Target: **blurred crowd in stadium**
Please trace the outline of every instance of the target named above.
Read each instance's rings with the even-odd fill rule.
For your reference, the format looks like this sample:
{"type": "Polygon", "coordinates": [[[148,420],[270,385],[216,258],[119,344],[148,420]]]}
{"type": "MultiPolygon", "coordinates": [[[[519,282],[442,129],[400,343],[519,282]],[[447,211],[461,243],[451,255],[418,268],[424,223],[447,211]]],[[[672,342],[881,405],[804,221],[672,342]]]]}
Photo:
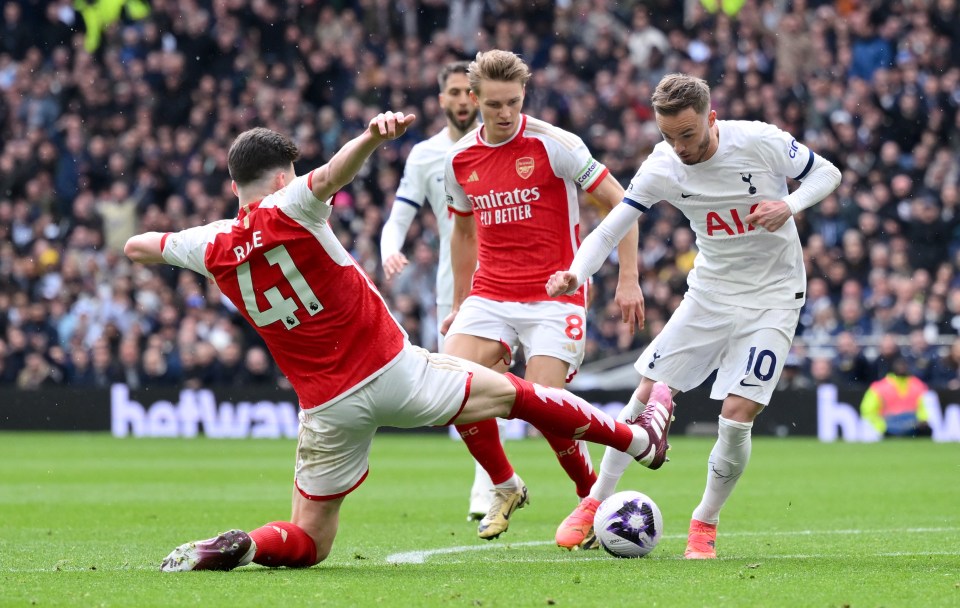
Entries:
{"type": "MultiPolygon", "coordinates": [[[[292,135],[302,150],[298,174],[314,168],[361,130],[376,107],[412,112],[421,117],[412,133],[374,155],[354,184],[336,195],[333,227],[342,242],[377,283],[414,343],[435,347],[434,297],[437,230],[431,214],[420,214],[406,241],[411,264],[398,279],[384,282],[378,250],[379,235],[411,145],[445,125],[436,102],[438,68],[491,47],[514,50],[533,68],[524,111],[578,134],[624,185],[660,138],[648,101],[653,88],[663,74],[679,70],[708,80],[719,119],[763,119],[792,133],[842,169],[839,191],[797,219],[806,254],[810,290],[782,386],[805,387],[828,381],[859,388],[883,375],[894,352],[903,351],[914,373],[934,387],[960,389],[960,11],[958,0],[751,0],[723,4],[731,14],[709,12],[712,2],[562,0],[306,0],[296,3],[266,0],[154,0],[149,2],[0,1],[0,386],[106,386],[118,380],[135,387],[281,383],[267,351],[215,288],[189,272],[133,265],[121,253],[127,237],[145,230],[171,231],[236,214],[225,158],[232,139],[247,127],[264,126],[292,135]]],[[[647,328],[629,336],[612,301],[617,267],[611,262],[595,277],[588,326],[587,362],[643,347],[662,326],[682,296],[696,250],[692,232],[675,209],[662,203],[641,221],[641,281],[646,300],[647,328]]],[[[599,222],[598,211],[583,200],[582,234],[599,222]]]]}

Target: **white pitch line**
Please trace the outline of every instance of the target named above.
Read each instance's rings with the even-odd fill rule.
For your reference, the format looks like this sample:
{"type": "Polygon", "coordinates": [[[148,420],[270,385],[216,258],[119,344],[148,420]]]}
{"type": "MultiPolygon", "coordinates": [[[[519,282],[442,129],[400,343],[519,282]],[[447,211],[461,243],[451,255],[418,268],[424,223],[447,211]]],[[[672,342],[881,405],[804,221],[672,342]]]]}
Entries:
{"type": "MultiPolygon", "coordinates": [[[[466,552],[508,548],[512,546],[537,546],[554,545],[552,541],[530,541],[518,543],[472,545],[403,552],[388,555],[385,559],[386,563],[401,564],[422,564],[431,556],[466,552]]],[[[810,530],[767,532],[748,531],[724,533],[724,537],[751,536],[803,536],[826,535],[863,535],[895,533],[935,533],[958,532],[960,528],[952,527],[942,528],[922,528],[859,530],[855,529],[833,530],[810,530]]],[[[945,553],[893,553],[875,554],[879,557],[915,555],[959,555],[955,551],[945,553]]],[[[801,559],[830,556],[828,555],[799,555],[795,556],[764,556],[770,558],[788,559],[792,558],[801,559]]],[[[662,537],[669,539],[686,538],[686,534],[675,534],[662,537]]],[[[541,560],[545,561],[562,561],[560,560],[541,560]]]]}
{"type": "Polygon", "coordinates": [[[384,559],[388,563],[424,563],[428,557],[436,555],[448,554],[475,551],[484,551],[489,549],[502,548],[508,548],[514,546],[537,546],[550,545],[555,543],[548,541],[530,541],[517,543],[459,546],[427,550],[421,550],[398,553],[389,555],[384,559]]]}

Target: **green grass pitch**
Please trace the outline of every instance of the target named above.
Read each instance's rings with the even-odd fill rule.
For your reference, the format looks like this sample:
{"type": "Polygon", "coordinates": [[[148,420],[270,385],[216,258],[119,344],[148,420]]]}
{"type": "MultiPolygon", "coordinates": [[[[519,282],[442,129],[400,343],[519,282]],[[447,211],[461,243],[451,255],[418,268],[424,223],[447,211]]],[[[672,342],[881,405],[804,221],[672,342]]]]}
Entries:
{"type": "MultiPolygon", "coordinates": [[[[105,435],[0,433],[0,606],[510,606],[612,607],[617,606],[823,606],[827,607],[960,606],[960,445],[894,440],[877,444],[822,444],[810,439],[754,438],[752,463],[722,515],[716,562],[688,562],[681,559],[690,513],[701,495],[711,439],[674,438],[670,462],[657,472],[633,466],[619,489],[637,489],[651,495],[663,511],[666,535],[650,557],[620,561],[600,552],[563,552],[551,544],[556,526],[575,504],[572,488],[542,440],[508,442],[508,453],[530,489],[532,505],[515,514],[510,530],[497,541],[482,542],[464,516],[473,467],[462,445],[439,435],[380,435],[373,446],[370,477],[344,504],[339,535],[329,560],[307,570],[272,570],[254,566],[227,573],[207,572],[161,574],[157,564],[175,545],[234,527],[247,529],[288,516],[294,448],[292,440],[118,440],[105,435]]],[[[592,452],[598,467],[601,450],[592,452]]]]}

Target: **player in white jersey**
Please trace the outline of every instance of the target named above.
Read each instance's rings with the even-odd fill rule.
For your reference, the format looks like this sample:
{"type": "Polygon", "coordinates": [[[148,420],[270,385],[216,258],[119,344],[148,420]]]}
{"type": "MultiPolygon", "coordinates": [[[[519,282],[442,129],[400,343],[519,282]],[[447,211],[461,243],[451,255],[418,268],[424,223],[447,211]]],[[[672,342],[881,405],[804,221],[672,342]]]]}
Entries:
{"type": "Polygon", "coordinates": [[[440,87],[439,103],[446,116],[446,128],[428,139],[413,146],[405,162],[404,171],[389,217],[383,228],[381,236],[381,255],[385,275],[388,280],[400,272],[409,263],[402,251],[407,231],[426,200],[436,217],[440,241],[436,288],[438,329],[438,350],[442,350],[442,336],[439,332],[440,323],[450,312],[453,299],[453,277],[450,261],[450,239],[453,227],[453,217],[447,207],[444,180],[444,158],[451,147],[476,125],[477,109],[469,94],[469,83],[467,77],[468,62],[456,62],[444,66],[437,75],[440,87]]]}
{"type": "MultiPolygon", "coordinates": [[[[238,217],[167,234],[151,232],[130,237],[124,251],[136,263],[165,263],[193,270],[214,281],[263,339],[298,395],[301,410],[291,520],[269,523],[248,533],[235,529],[210,539],[186,543],[176,548],[161,564],[161,571],[229,570],[252,562],[266,566],[309,567],[328,557],[337,532],[341,503],[366,479],[371,442],[379,426],[411,427],[470,422],[500,416],[524,419],[559,435],[600,442],[634,454],[639,463],[649,466],[665,458],[666,434],[644,421],[634,425],[621,424],[565,390],[543,387],[449,356],[431,354],[410,344],[368,276],[343,247],[328,223],[332,195],[352,180],[368,156],[384,141],[402,135],[415,117],[389,112],[376,116],[362,135],[350,141],[325,165],[297,178],[293,164],[300,152],[286,136],[260,127],[241,133],[228,152],[228,165],[240,206],[238,217]]],[[[671,408],[651,408],[648,418],[670,416],[671,408]]]]}
{"type": "MultiPolygon", "coordinates": [[[[670,393],[656,388],[668,385],[673,392],[690,390],[702,383],[715,368],[718,372],[710,397],[722,400],[718,440],[710,455],[705,493],[692,518],[685,557],[692,559],[713,558],[720,511],[746,467],[751,447],[751,431],[754,419],[769,402],[786,359],[805,298],[806,281],[801,245],[792,215],[821,201],[839,185],[840,174],[836,167],[775,126],[761,122],[719,121],[710,107],[710,91],[705,81],[679,73],[664,76],[652,97],[657,124],[664,138],[639,168],[622,202],[584,242],[569,270],[555,272],[545,287],[552,296],[572,292],[600,267],[607,254],[644,212],[661,200],[672,203],[689,219],[699,248],[682,303],[635,364],[642,377],[639,386],[618,419],[631,421],[645,404],[671,398],[670,393]],[[802,182],[794,192],[788,192],[787,178],[802,182]]],[[[606,450],[597,482],[584,502],[557,528],[557,545],[569,548],[578,545],[590,530],[597,505],[612,493],[624,470],[624,454],[606,450]]]]}
{"type": "MultiPolygon", "coordinates": [[[[444,159],[451,146],[476,126],[477,106],[469,97],[468,61],[446,64],[438,74],[439,91],[438,102],[446,117],[446,128],[428,139],[413,146],[405,162],[404,171],[390,214],[381,232],[381,254],[385,277],[389,279],[401,272],[409,262],[402,251],[407,232],[425,200],[435,215],[439,232],[439,254],[436,284],[436,308],[438,351],[443,351],[443,335],[440,331],[441,322],[451,313],[453,298],[453,276],[450,260],[450,239],[453,227],[452,212],[447,208],[444,178],[444,159]]],[[[475,478],[470,492],[468,520],[479,520],[489,510],[493,495],[493,484],[483,467],[475,460],[475,478]]],[[[450,426],[451,436],[460,439],[455,427],[450,426]]],[[[498,419],[502,431],[505,424],[498,419]]]]}
{"type": "MultiPolygon", "coordinates": [[[[494,50],[478,54],[468,69],[472,99],[479,105],[484,124],[456,143],[446,157],[446,182],[448,203],[455,217],[450,249],[454,278],[453,306],[443,351],[491,367],[509,360],[520,345],[526,358],[526,379],[548,386],[562,387],[583,360],[585,338],[585,288],[553,301],[542,290],[552,268],[569,265],[579,245],[579,188],[591,194],[601,205],[611,208],[622,198],[623,190],[604,165],[595,160],[579,137],[521,113],[526,83],[530,75],[527,66],[511,51],[494,50]]],[[[482,464],[495,484],[494,501],[477,528],[480,538],[495,538],[508,528],[510,514],[525,503],[526,491],[503,452],[494,421],[456,426],[473,457],[482,464]]],[[[585,497],[596,478],[586,445],[544,432],[545,437],[566,473],[575,482],[577,497],[585,497]]],[[[622,263],[617,295],[624,322],[632,324],[642,315],[636,258],[636,226],[619,248],[622,263]]]]}

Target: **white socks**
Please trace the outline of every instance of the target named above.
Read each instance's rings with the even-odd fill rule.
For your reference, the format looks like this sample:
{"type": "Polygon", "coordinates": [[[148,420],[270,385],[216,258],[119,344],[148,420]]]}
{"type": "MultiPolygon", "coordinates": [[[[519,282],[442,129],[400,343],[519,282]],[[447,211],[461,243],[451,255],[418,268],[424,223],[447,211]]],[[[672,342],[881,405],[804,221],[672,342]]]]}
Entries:
{"type": "MultiPolygon", "coordinates": [[[[693,513],[693,518],[714,525],[719,522],[719,512],[731,494],[739,478],[745,470],[750,457],[752,423],[738,422],[719,416],[718,439],[709,456],[707,482],[701,502],[693,513]]],[[[600,466],[597,479],[588,496],[601,502],[615,492],[617,484],[627,468],[634,462],[634,457],[607,446],[600,466]]],[[[617,417],[620,422],[637,417],[646,406],[633,396],[617,417]]],[[[640,446],[641,451],[647,446],[640,446]]]]}
{"type": "Polygon", "coordinates": [[[719,416],[718,439],[709,457],[706,487],[701,502],[693,512],[693,519],[710,524],[718,524],[720,510],[732,492],[738,480],[745,469],[749,460],[751,451],[751,432],[753,424],[733,421],[719,416]]]}
{"type": "MultiPolygon", "coordinates": [[[[634,462],[634,457],[627,453],[622,452],[608,446],[604,452],[597,478],[588,496],[597,500],[602,501],[614,493],[618,482],[628,466],[634,462]]],[[[629,419],[634,419],[642,413],[646,405],[638,401],[634,395],[616,418],[618,422],[624,422],[629,419]]],[[[636,447],[639,455],[648,445],[637,445],[643,441],[650,442],[645,432],[635,436],[630,449],[636,447]]]]}
{"type": "Polygon", "coordinates": [[[494,487],[501,490],[516,491],[520,490],[522,483],[518,475],[515,472],[512,477],[504,482],[494,485],[494,487]]]}

